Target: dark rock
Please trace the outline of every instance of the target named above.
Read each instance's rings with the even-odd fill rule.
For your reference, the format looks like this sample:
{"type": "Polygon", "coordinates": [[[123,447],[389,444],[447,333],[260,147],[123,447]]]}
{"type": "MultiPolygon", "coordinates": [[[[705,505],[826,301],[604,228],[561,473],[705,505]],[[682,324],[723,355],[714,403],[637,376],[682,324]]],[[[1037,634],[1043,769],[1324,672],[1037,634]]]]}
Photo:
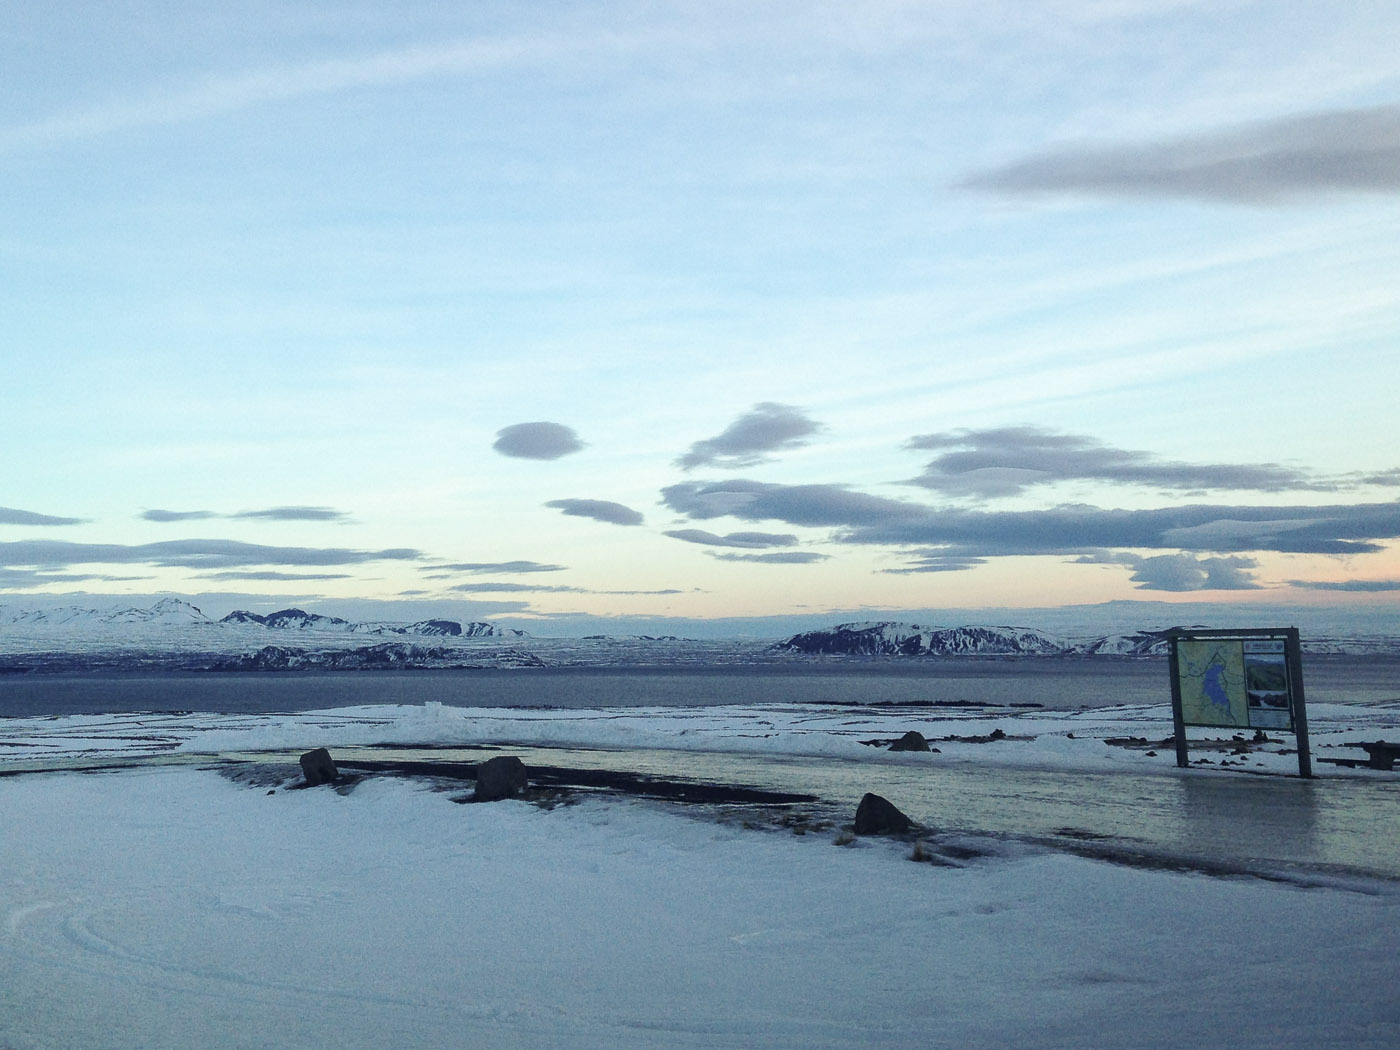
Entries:
{"type": "Polygon", "coordinates": [[[860,802],[856,813],[854,830],[857,835],[900,834],[908,831],[912,825],[911,820],[889,801],[881,796],[871,793],[866,793],[860,802]]]}
{"type": "Polygon", "coordinates": [[[300,763],[307,786],[315,786],[333,782],[339,778],[339,772],[326,748],[320,748],[303,754],[300,758],[300,763]]]}
{"type": "Polygon", "coordinates": [[[912,730],[905,733],[901,738],[890,745],[888,749],[892,751],[915,751],[926,752],[930,751],[930,746],[927,740],[920,732],[912,730]]]}
{"type": "Polygon", "coordinates": [[[528,786],[526,767],[517,756],[498,756],[480,764],[477,768],[475,801],[494,801],[514,797],[524,792],[528,786]]]}

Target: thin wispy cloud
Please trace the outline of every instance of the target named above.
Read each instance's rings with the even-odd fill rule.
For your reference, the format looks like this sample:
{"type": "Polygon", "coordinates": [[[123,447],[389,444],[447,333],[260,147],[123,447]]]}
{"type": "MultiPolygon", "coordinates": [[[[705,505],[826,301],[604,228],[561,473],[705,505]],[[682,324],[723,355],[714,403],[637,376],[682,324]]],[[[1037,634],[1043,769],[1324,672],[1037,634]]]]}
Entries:
{"type": "Polygon", "coordinates": [[[1296,588],[1309,590],[1360,593],[1380,593],[1400,591],[1400,580],[1367,580],[1319,581],[1289,580],[1289,586],[1296,588]]]}
{"type": "Polygon", "coordinates": [[[808,438],[824,429],[822,425],[812,420],[796,407],[765,401],[738,418],[716,436],[693,443],[688,452],[677,459],[677,465],[687,471],[703,466],[726,468],[742,468],[764,462],[775,453],[806,445],[808,438]]]}
{"type": "Polygon", "coordinates": [[[728,552],[709,552],[710,556],[718,560],[747,562],[763,564],[812,564],[827,560],[829,556],[815,552],[806,552],[790,551],[749,554],[728,552]]]}
{"type": "Polygon", "coordinates": [[[725,535],[720,535],[700,529],[682,529],[663,532],[665,536],[700,545],[752,549],[791,546],[797,543],[797,537],[792,534],[780,534],[760,532],[732,532],[725,535]]]}
{"type": "Polygon", "coordinates": [[[1003,167],[972,176],[961,184],[965,187],[1018,196],[1064,194],[1143,199],[1176,197],[1238,204],[1271,205],[1345,194],[1400,194],[1400,103],[1274,119],[1201,134],[1134,143],[1085,143],[1047,151],[1003,167]]]}
{"type": "Polygon", "coordinates": [[[352,578],[347,574],[303,573],[292,573],[268,570],[266,571],[228,571],[199,574],[195,578],[224,581],[256,581],[273,582],[296,581],[326,581],[352,578]]]}
{"type": "Polygon", "coordinates": [[[317,59],[208,77],[202,80],[156,88],[143,96],[121,99],[105,105],[58,114],[0,128],[0,151],[38,148],[136,130],[208,118],[288,100],[363,88],[389,86],[436,78],[485,75],[504,69],[547,65],[564,55],[624,44],[619,38],[586,40],[534,36],[517,38],[459,40],[405,47],[356,56],[317,59]]]}
{"type": "Polygon", "coordinates": [[[643,523],[644,517],[641,513],[617,502],[603,500],[570,498],[547,501],[544,506],[559,510],[566,515],[588,518],[596,521],[623,526],[637,526],[643,523]]]}
{"type": "Polygon", "coordinates": [[[48,586],[53,584],[130,582],[151,579],[147,576],[116,575],[93,573],[74,573],[0,566],[0,589],[13,590],[28,590],[48,586]]]}
{"type": "Polygon", "coordinates": [[[513,561],[486,563],[450,563],[423,567],[422,571],[447,572],[455,573],[505,575],[564,571],[566,567],[562,565],[543,563],[526,560],[511,560],[513,561]]]}
{"type": "Polygon", "coordinates": [[[551,585],[505,582],[481,582],[477,583],[463,583],[450,586],[448,590],[463,593],[591,593],[581,588],[564,585],[551,585]]]}
{"type": "Polygon", "coordinates": [[[420,551],[406,548],[375,550],[260,545],[235,541],[194,539],[165,541],[134,545],[81,543],[58,541],[17,541],[0,543],[0,567],[55,568],[91,564],[143,564],[164,567],[216,569],[281,565],[325,566],[362,564],[377,561],[415,561],[424,557],[420,551]]]}
{"type": "Polygon", "coordinates": [[[294,521],[323,522],[343,521],[349,517],[348,513],[322,506],[282,506],[264,509],[238,512],[228,516],[234,519],[257,519],[283,522],[294,521]]]}
{"type": "Polygon", "coordinates": [[[952,554],[936,551],[907,553],[903,556],[907,559],[902,566],[880,570],[885,574],[900,575],[945,572],[961,572],[986,563],[987,558],[964,554],[952,554]]]}
{"type": "Polygon", "coordinates": [[[537,421],[510,425],[499,430],[492,447],[499,453],[508,457],[542,460],[553,460],[579,451],[586,447],[573,428],[555,422],[545,421],[537,421]]]}
{"type": "Polygon", "coordinates": [[[666,596],[685,593],[681,590],[672,588],[653,590],[600,590],[563,585],[522,584],[505,582],[499,583],[481,582],[483,583],[464,583],[447,588],[451,591],[463,593],[556,593],[613,596],[666,596]]]}
{"type": "Polygon", "coordinates": [[[144,511],[139,517],[144,520],[156,523],[175,523],[189,521],[213,519],[219,517],[215,512],[203,510],[178,511],[158,508],[144,511]]]}
{"type": "Polygon", "coordinates": [[[1275,464],[1196,464],[1164,460],[1148,452],[1117,448],[1086,436],[1060,433],[1039,427],[1025,426],[926,434],[911,438],[904,447],[914,450],[932,450],[940,452],[911,483],[948,495],[988,499],[1018,495],[1030,488],[1062,481],[1089,481],[1193,492],[1224,490],[1273,492],[1296,491],[1332,491],[1339,487],[1336,482],[1315,477],[1306,471],[1275,464]]]}
{"type": "Polygon", "coordinates": [[[243,511],[232,513],[222,513],[206,510],[192,510],[180,511],[165,509],[152,509],[142,512],[140,519],[156,523],[178,523],[190,521],[217,519],[232,520],[260,520],[282,522],[300,521],[313,522],[342,522],[349,518],[349,513],[322,506],[281,506],[269,508],[243,511]]]}
{"type": "Polygon", "coordinates": [[[86,519],[48,515],[15,508],[0,507],[0,525],[14,525],[47,527],[52,526],[67,526],[85,523],[86,519]]]}

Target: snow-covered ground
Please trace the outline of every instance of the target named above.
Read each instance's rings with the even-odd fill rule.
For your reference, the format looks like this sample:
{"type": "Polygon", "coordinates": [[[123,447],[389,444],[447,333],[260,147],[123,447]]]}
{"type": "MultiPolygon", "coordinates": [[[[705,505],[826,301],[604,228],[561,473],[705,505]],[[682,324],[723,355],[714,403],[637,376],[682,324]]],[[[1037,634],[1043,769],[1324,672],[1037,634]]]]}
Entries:
{"type": "MultiPolygon", "coordinates": [[[[547,808],[520,801],[462,806],[430,782],[370,777],[347,791],[268,789],[185,765],[0,777],[0,1041],[3,1050],[163,1047],[854,1047],[1393,1047],[1400,1044],[1400,883],[1319,879],[1315,886],[1124,867],[999,839],[954,864],[910,863],[910,843],[864,837],[844,847],[838,827],[780,830],[715,820],[715,814],[612,797],[547,808]]],[[[1170,770],[1171,754],[1104,743],[1171,732],[1164,706],[1067,713],[758,706],[735,708],[567,711],[454,709],[431,704],[278,715],[121,715],[10,719],[0,725],[0,771],[146,755],[190,755],[249,748],[498,742],[667,748],[1091,771],[1170,770]],[[858,743],[915,728],[936,741],[940,755],[889,755],[858,743]]],[[[1317,753],[1342,740],[1396,739],[1400,703],[1311,708],[1317,753]]],[[[1240,759],[1242,770],[1289,772],[1293,758],[1268,748],[1240,759]]],[[[1325,776],[1397,776],[1325,766],[1325,776]]]]}

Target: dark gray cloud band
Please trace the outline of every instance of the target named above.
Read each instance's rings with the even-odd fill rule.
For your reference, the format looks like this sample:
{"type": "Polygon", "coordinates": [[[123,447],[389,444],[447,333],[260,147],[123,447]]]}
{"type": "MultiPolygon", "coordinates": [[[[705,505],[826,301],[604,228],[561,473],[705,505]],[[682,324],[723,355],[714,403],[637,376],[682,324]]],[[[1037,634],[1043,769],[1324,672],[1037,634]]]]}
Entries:
{"type": "Polygon", "coordinates": [[[991,498],[1017,495],[1034,486],[1072,480],[1086,480],[1121,485],[1136,485],[1183,491],[1229,490],[1273,492],[1296,491],[1333,491],[1340,487],[1336,482],[1315,477],[1304,471],[1275,464],[1195,464],[1163,460],[1147,452],[1120,449],[1087,437],[1027,426],[947,432],[917,436],[905,444],[910,449],[940,452],[911,483],[951,496],[991,498]]]}
{"type": "Polygon", "coordinates": [[[543,460],[553,460],[581,450],[586,447],[573,429],[558,423],[546,421],[537,421],[510,425],[499,430],[493,448],[500,454],[516,458],[543,460]]]}
{"type": "Polygon", "coordinates": [[[1074,194],[1127,198],[1186,198],[1244,204],[1266,205],[1340,194],[1394,194],[1400,191],[1400,103],[1334,111],[1253,123],[1214,132],[1153,142],[1081,144],[1048,151],[963,181],[962,186],[1010,195],[1074,194]]]}
{"type": "Polygon", "coordinates": [[[748,413],[739,417],[715,437],[695,442],[686,453],[677,459],[676,464],[686,471],[702,466],[725,468],[742,468],[764,462],[774,453],[802,446],[807,443],[807,439],[823,429],[822,425],[810,419],[800,410],[791,406],[770,402],[756,404],[748,413]]]}
{"type": "Polygon", "coordinates": [[[1400,503],[1272,507],[1200,504],[1144,510],[1103,509],[1085,505],[1061,506],[1044,510],[999,512],[927,506],[859,493],[840,485],[780,485],[739,479],[731,482],[685,483],[663,489],[663,500],[672,510],[698,520],[729,516],[752,522],[780,521],[789,525],[834,528],[839,542],[936,549],[942,553],[968,557],[1053,554],[1084,554],[1103,549],[1165,549],[1217,553],[1264,551],[1316,554],[1353,554],[1379,551],[1384,541],[1400,538],[1400,503]]]}

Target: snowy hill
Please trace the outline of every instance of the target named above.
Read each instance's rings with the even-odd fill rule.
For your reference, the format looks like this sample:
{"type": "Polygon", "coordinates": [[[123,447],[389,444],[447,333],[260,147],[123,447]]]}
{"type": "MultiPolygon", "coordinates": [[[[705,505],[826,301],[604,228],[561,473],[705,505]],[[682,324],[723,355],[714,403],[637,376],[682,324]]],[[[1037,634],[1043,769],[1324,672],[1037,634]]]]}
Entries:
{"type": "Polygon", "coordinates": [[[528,637],[527,632],[502,628],[488,622],[470,622],[465,625],[455,620],[431,619],[409,624],[377,622],[356,622],[337,617],[308,612],[294,607],[265,615],[242,610],[233,611],[219,622],[230,624],[251,624],[275,630],[306,631],[327,631],[379,635],[383,634],[464,637],[528,637]]]}
{"type": "Polygon", "coordinates": [[[43,610],[28,610],[7,606],[0,606],[0,626],[57,627],[70,628],[75,631],[128,624],[182,626],[215,623],[196,607],[177,598],[164,598],[148,609],[129,608],[105,610],[76,607],[60,607],[43,610]]]}
{"type": "Polygon", "coordinates": [[[1074,650],[1065,642],[1034,629],[1004,626],[970,626],[939,628],[893,622],[842,623],[830,629],[801,633],[777,644],[774,649],[782,652],[825,654],[911,656],[989,655],[1062,655],[1074,650]]]}

